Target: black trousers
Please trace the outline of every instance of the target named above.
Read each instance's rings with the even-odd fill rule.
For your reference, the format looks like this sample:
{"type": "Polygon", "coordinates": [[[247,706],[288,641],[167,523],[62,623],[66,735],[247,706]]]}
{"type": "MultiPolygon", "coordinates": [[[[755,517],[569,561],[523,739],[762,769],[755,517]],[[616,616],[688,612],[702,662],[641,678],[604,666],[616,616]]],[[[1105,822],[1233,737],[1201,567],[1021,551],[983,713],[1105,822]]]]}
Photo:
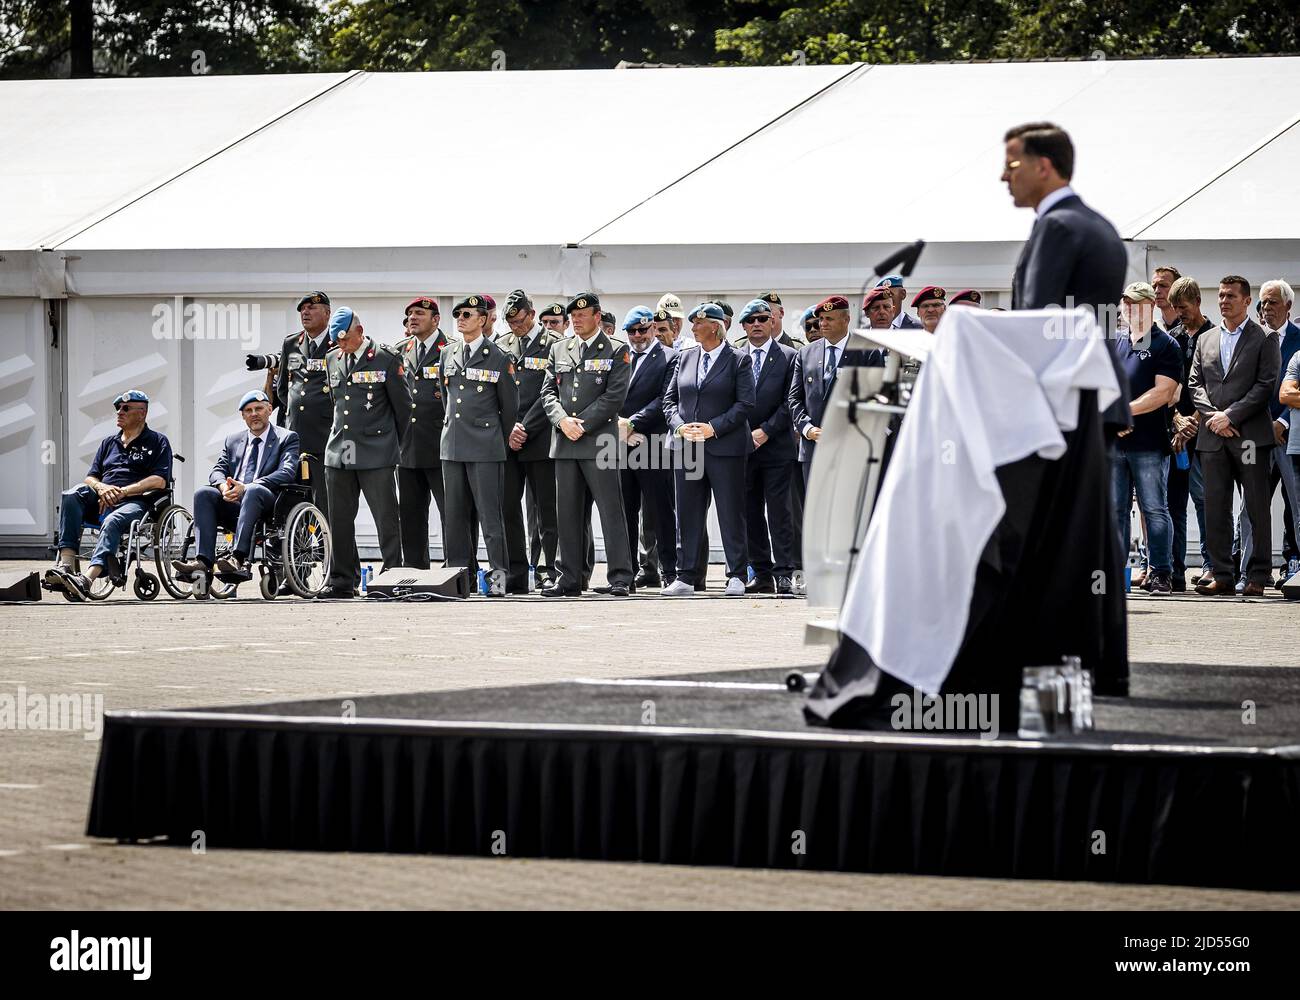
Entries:
{"type": "Polygon", "coordinates": [[[1225,586],[1234,586],[1236,578],[1232,556],[1233,536],[1233,505],[1234,485],[1239,484],[1243,491],[1245,509],[1257,542],[1245,574],[1248,582],[1267,587],[1271,576],[1271,505],[1269,485],[1270,455],[1271,446],[1256,446],[1251,463],[1244,461],[1246,453],[1241,447],[1225,443],[1219,450],[1199,452],[1203,472],[1207,545],[1216,581],[1225,586]]]}
{"type": "Polygon", "coordinates": [[[447,566],[468,568],[472,577],[477,575],[477,526],[481,525],[491,571],[504,585],[508,571],[508,556],[503,514],[505,462],[456,462],[443,459],[442,465],[446,503],[444,546],[447,566]]]}
{"type": "Polygon", "coordinates": [[[529,565],[536,566],[539,576],[546,575],[555,562],[558,539],[555,475],[553,460],[520,461],[512,454],[505,461],[505,475],[504,524],[507,543],[509,575],[506,586],[513,588],[526,587],[529,565]],[[523,504],[526,492],[536,499],[537,510],[530,510],[530,518],[540,530],[541,552],[546,564],[531,561],[523,514],[523,504]]]}
{"type": "Polygon", "coordinates": [[[328,586],[338,588],[355,588],[360,577],[359,559],[355,541],[355,521],[359,508],[359,498],[363,494],[376,523],[384,570],[400,567],[402,556],[394,468],[360,470],[327,468],[326,475],[330,513],[328,522],[331,535],[332,563],[328,586]]]}
{"type": "Polygon", "coordinates": [[[429,502],[431,496],[437,508],[441,535],[445,549],[446,530],[444,514],[445,496],[441,465],[415,469],[399,467],[397,472],[402,559],[402,566],[419,569],[428,569],[430,565],[429,542],[429,502]]]}
{"type": "Polygon", "coordinates": [[[710,496],[716,501],[728,577],[737,577],[744,582],[747,576],[747,556],[745,498],[746,456],[711,456],[706,454],[691,473],[684,466],[674,469],[679,546],[678,557],[678,578],[693,584],[705,579],[708,561],[701,559],[701,547],[707,554],[707,519],[710,496]]]}
{"type": "Polygon", "coordinates": [[[591,529],[590,513],[593,502],[599,514],[606,552],[608,583],[630,585],[633,581],[633,562],[627,532],[619,470],[615,468],[604,468],[594,459],[555,459],[557,510],[563,512],[558,521],[558,564],[561,586],[570,589],[586,590],[594,557],[594,540],[591,529]]]}
{"type": "Polygon", "coordinates": [[[793,522],[790,503],[791,493],[789,463],[761,464],[751,459],[746,466],[746,521],[748,558],[757,579],[769,580],[774,576],[789,577],[794,569],[793,522]]]}
{"type": "Polygon", "coordinates": [[[790,488],[789,496],[792,518],[792,563],[795,570],[803,570],[803,556],[802,539],[806,485],[801,464],[797,460],[789,464],[788,472],[790,488]]]}
{"type": "Polygon", "coordinates": [[[673,477],[671,469],[622,469],[620,474],[629,541],[638,537],[639,517],[644,518],[647,528],[654,540],[656,571],[662,574],[663,583],[676,577],[676,537],[673,477]]]}
{"type": "Polygon", "coordinates": [[[301,459],[306,463],[308,476],[307,482],[311,490],[312,498],[311,502],[319,509],[327,524],[329,523],[329,508],[327,478],[322,459],[317,456],[309,454],[304,454],[301,459]]]}

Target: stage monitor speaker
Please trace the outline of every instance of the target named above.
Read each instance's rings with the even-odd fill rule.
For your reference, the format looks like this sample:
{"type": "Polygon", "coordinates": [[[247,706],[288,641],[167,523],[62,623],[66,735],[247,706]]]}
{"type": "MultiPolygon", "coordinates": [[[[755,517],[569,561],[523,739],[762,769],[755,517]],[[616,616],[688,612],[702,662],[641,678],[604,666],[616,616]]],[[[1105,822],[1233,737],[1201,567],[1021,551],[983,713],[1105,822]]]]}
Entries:
{"type": "Polygon", "coordinates": [[[19,602],[38,601],[42,599],[40,584],[40,575],[37,571],[27,572],[19,572],[0,573],[0,602],[19,602]]]}
{"type": "Polygon", "coordinates": [[[1282,584],[1281,590],[1284,597],[1289,600],[1300,600],[1300,572],[1297,572],[1282,584]]]}
{"type": "Polygon", "coordinates": [[[444,568],[424,570],[404,568],[397,568],[382,572],[370,580],[367,586],[367,592],[380,594],[393,599],[413,594],[434,594],[446,597],[463,599],[469,597],[469,584],[467,572],[462,568],[444,568]]]}

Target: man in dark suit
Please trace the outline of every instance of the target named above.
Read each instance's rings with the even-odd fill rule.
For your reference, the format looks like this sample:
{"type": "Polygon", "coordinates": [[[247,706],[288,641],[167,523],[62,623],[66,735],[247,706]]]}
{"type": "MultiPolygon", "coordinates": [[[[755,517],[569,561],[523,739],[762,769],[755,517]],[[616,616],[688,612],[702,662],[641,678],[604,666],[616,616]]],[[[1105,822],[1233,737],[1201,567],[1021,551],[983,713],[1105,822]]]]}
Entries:
{"type": "Polygon", "coordinates": [[[1107,339],[1121,395],[1104,411],[1103,420],[1110,439],[1132,424],[1125,376],[1114,349],[1117,312],[1125,283],[1127,251],[1111,223],[1084,203],[1069,185],[1076,155],[1068,133],[1053,124],[1039,121],[1011,128],[1004,137],[1006,161],[1002,179],[1008,186],[1016,206],[1035,209],[1036,222],[1022,250],[1012,281],[1012,308],[1019,310],[1089,307],[1107,339]]]}
{"type": "Polygon", "coordinates": [[[747,592],[793,594],[792,577],[794,567],[794,531],[790,499],[791,469],[798,453],[792,433],[788,397],[797,352],[773,339],[777,319],[768,300],[754,299],[741,310],[740,323],[747,335],[746,351],[750,357],[754,383],[755,403],[748,419],[755,450],[746,462],[746,517],[748,554],[755,577],[746,587],[747,592]]]}
{"type": "Polygon", "coordinates": [[[889,326],[894,329],[920,329],[923,324],[908,314],[904,307],[907,295],[907,290],[902,276],[895,274],[882,277],[874,287],[878,289],[886,289],[889,294],[893,313],[889,326]]]}
{"type": "Polygon", "coordinates": [[[412,396],[409,430],[402,443],[397,473],[402,566],[427,570],[430,564],[428,531],[430,498],[436,506],[444,549],[446,545],[444,484],[440,461],[440,444],[445,415],[445,410],[437,366],[448,341],[438,326],[439,308],[436,298],[426,295],[410,302],[405,311],[407,331],[411,336],[395,345],[403,360],[403,368],[412,396]]]}
{"type": "Polygon", "coordinates": [[[745,515],[745,457],[755,449],[747,421],[754,404],[754,382],[749,355],[725,342],[725,313],[717,303],[709,302],[697,306],[689,315],[695,344],[682,352],[663,402],[669,428],[677,438],[679,461],[674,471],[678,529],[678,579],[663,589],[663,596],[690,596],[708,568],[701,564],[701,541],[707,530],[707,514],[710,494],[716,503],[728,573],[726,596],[744,596],[747,550],[745,515]]]}
{"type": "Polygon", "coordinates": [[[252,576],[247,564],[251,553],[255,526],[270,514],[281,489],[300,478],[300,441],[295,431],[275,428],[270,422],[271,400],[265,392],[253,389],[242,397],[239,410],[247,429],[227,437],[222,452],[209,476],[209,484],[196,490],[194,497],[194,518],[196,533],[196,559],[172,561],[179,577],[192,580],[204,575],[210,581],[214,571],[231,580],[249,580],[252,576]],[[214,563],[217,527],[235,529],[232,554],[214,563]]]}
{"type": "Polygon", "coordinates": [[[789,406],[794,427],[800,436],[799,453],[803,482],[807,487],[816,443],[819,439],[826,405],[833,389],[848,337],[850,316],[848,299],[834,294],[818,304],[813,311],[819,320],[822,337],[801,349],[795,359],[789,390],[789,406]]]}
{"type": "Polygon", "coordinates": [[[664,395],[678,356],[658,340],[653,333],[653,312],[646,306],[636,306],[628,313],[621,327],[631,347],[632,365],[628,393],[620,413],[620,437],[625,443],[621,464],[621,484],[629,541],[638,537],[638,516],[648,521],[648,537],[654,539],[656,569],[662,574],[662,584],[650,577],[638,577],[636,585],[648,587],[670,583],[676,578],[676,523],[671,462],[665,446],[668,427],[663,408],[664,395]]]}
{"type": "Polygon", "coordinates": [[[1269,406],[1277,390],[1280,361],[1279,342],[1249,318],[1250,284],[1241,276],[1229,275],[1220,281],[1218,298],[1223,325],[1198,337],[1188,387],[1201,418],[1196,445],[1203,468],[1207,542],[1215,579],[1196,585],[1197,593],[1210,596],[1235,595],[1235,574],[1232,559],[1232,516],[1234,484],[1240,484],[1255,538],[1260,540],[1249,563],[1243,597],[1262,596],[1271,576],[1271,521],[1269,472],[1275,436],[1269,406]]]}
{"type": "Polygon", "coordinates": [[[529,497],[528,520],[540,536],[540,557],[546,561],[535,564],[538,577],[549,583],[557,579],[556,559],[558,534],[554,462],[550,459],[551,427],[541,396],[550,350],[562,337],[538,323],[532,301],[522,289],[516,289],[506,298],[505,317],[511,331],[496,338],[497,344],[511,356],[515,369],[514,379],[518,390],[518,414],[509,432],[505,479],[504,519],[509,561],[508,594],[528,593],[529,552],[522,511],[525,492],[529,497]]]}

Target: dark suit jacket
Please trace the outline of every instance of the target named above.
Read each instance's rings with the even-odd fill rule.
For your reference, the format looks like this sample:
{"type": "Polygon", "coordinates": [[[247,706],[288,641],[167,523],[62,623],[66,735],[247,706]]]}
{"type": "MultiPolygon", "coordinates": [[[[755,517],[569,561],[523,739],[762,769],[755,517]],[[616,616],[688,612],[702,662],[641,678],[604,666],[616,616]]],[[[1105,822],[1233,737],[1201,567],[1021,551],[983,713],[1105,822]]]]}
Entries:
{"type": "Polygon", "coordinates": [[[754,405],[754,388],[751,363],[748,354],[724,342],[720,353],[703,379],[700,373],[703,350],[695,344],[681,352],[664,398],[663,409],[670,430],[674,433],[686,423],[705,422],[712,424],[716,435],[704,443],[704,455],[743,456],[755,450],[749,430],[748,417],[754,405]]]}
{"type": "Polygon", "coordinates": [[[843,350],[850,342],[846,337],[837,346],[837,369],[835,375],[826,381],[828,340],[821,339],[807,345],[798,352],[794,362],[788,397],[794,429],[799,436],[799,461],[811,462],[816,444],[804,437],[808,427],[820,427],[823,421],[825,408],[838,376],[838,366],[843,365],[843,350]]]}
{"type": "Polygon", "coordinates": [[[1275,444],[1269,405],[1276,394],[1280,363],[1279,338],[1267,334],[1257,323],[1248,319],[1232,354],[1228,371],[1224,372],[1220,357],[1221,328],[1206,331],[1197,338],[1196,349],[1188,384],[1195,406],[1202,416],[1196,447],[1198,451],[1220,451],[1226,443],[1237,449],[1246,441],[1253,441],[1258,447],[1275,444]],[[1216,411],[1224,411],[1240,434],[1240,438],[1224,438],[1209,429],[1205,420],[1216,411]]]}
{"type": "Polygon", "coordinates": [[[1278,383],[1270,404],[1270,413],[1274,420],[1280,419],[1289,420],[1286,415],[1290,409],[1279,401],[1278,397],[1280,393],[1282,377],[1291,358],[1300,348],[1300,327],[1294,321],[1289,321],[1280,332],[1280,354],[1281,358],[1278,383]]]}
{"type": "MultiPolygon", "coordinates": [[[[750,431],[761,428],[767,435],[769,440],[756,449],[751,461],[767,465],[793,462],[797,456],[796,444],[790,432],[792,424],[789,405],[789,391],[798,352],[770,339],[763,347],[764,359],[755,391],[755,405],[749,416],[750,431]]],[[[751,371],[754,348],[746,348],[751,358],[751,371]]]]}
{"type": "Polygon", "coordinates": [[[678,354],[656,340],[647,350],[647,357],[641,360],[630,383],[620,416],[630,419],[636,432],[642,434],[667,433],[668,426],[663,407],[663,400],[678,354]]]}
{"type": "MultiPolygon", "coordinates": [[[[299,480],[300,442],[296,432],[270,425],[258,460],[259,474],[252,482],[267,487],[274,492],[299,480]]],[[[227,477],[235,475],[244,459],[249,434],[246,429],[226,437],[223,450],[209,476],[209,485],[222,486],[227,477]]]]}
{"type": "Polygon", "coordinates": [[[1121,395],[1103,414],[1103,422],[1113,430],[1131,425],[1127,379],[1114,350],[1115,330],[1113,320],[1122,297],[1128,257],[1122,240],[1110,222],[1083,203],[1076,194],[1057,202],[1036,221],[1018,261],[1012,283],[1012,308],[1022,310],[1083,306],[1091,308],[1105,332],[1121,395]]]}

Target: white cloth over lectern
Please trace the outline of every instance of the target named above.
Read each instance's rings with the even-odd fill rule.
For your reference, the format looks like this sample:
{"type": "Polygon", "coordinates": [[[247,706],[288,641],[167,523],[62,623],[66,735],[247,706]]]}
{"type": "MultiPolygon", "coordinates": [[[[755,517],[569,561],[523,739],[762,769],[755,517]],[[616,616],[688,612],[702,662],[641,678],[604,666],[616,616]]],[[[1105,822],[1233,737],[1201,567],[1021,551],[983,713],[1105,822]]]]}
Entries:
{"type": "Polygon", "coordinates": [[[1118,396],[1116,376],[1102,332],[1087,309],[998,313],[961,306],[947,310],[936,331],[934,347],[920,372],[841,610],[838,629],[863,647],[882,670],[932,695],[939,692],[963,640],[978,561],[1006,508],[995,469],[1033,454],[1053,460],[1065,454],[1064,432],[1077,426],[1080,390],[1097,389],[1099,410],[1118,396]]]}

